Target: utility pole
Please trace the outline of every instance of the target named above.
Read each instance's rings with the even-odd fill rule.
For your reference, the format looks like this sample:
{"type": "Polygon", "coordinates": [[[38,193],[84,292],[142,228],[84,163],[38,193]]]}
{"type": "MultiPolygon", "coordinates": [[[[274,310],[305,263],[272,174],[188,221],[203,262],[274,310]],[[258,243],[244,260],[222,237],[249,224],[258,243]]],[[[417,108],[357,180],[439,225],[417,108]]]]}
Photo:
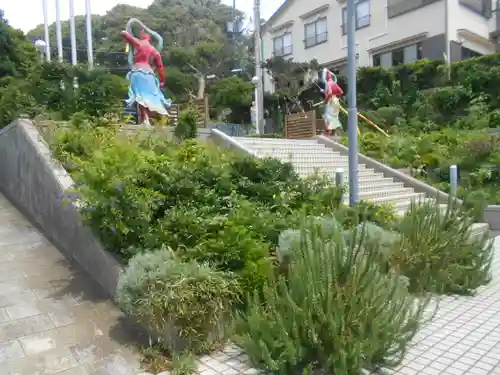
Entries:
{"type": "Polygon", "coordinates": [[[76,40],[76,34],[75,17],[74,4],[74,0],[69,0],[70,25],[70,29],[71,49],[71,59],[72,65],[77,65],[77,61],[76,40]]]}
{"type": "Polygon", "coordinates": [[[89,69],[93,69],[93,51],[92,30],[91,11],[90,0],[86,0],[85,2],[86,6],[86,29],[87,45],[87,49],[88,63],[89,69]]]}
{"type": "Polygon", "coordinates": [[[240,30],[237,30],[236,27],[236,0],[233,0],[232,11],[232,28],[231,33],[233,41],[233,45],[234,43],[235,45],[236,35],[235,33],[240,30]]]}
{"type": "Polygon", "coordinates": [[[55,2],[56,12],[56,36],[57,42],[58,58],[59,62],[63,62],[63,56],[62,35],[61,25],[60,8],[60,0],[56,0],[55,2]]]}
{"type": "Polygon", "coordinates": [[[445,16],[444,25],[445,23],[445,44],[446,42],[445,49],[446,59],[445,61],[447,69],[447,78],[450,79],[451,77],[451,52],[449,26],[449,4],[448,0],[444,0],[445,16]]]}
{"type": "Polygon", "coordinates": [[[359,203],[359,175],[358,152],[358,135],[357,131],[358,127],[356,93],[356,80],[357,58],[357,51],[355,37],[355,6],[356,0],[347,0],[347,28],[348,66],[348,145],[349,149],[348,154],[349,176],[349,205],[353,206],[359,203]]]}
{"type": "Polygon", "coordinates": [[[255,57],[255,76],[259,78],[258,86],[257,84],[256,89],[256,117],[258,133],[263,135],[264,131],[263,118],[264,120],[263,111],[263,92],[261,50],[261,43],[260,4],[260,0],[254,0],[254,23],[255,29],[254,33],[255,43],[254,49],[255,57]]]}
{"type": "Polygon", "coordinates": [[[49,62],[51,61],[50,44],[50,38],[48,22],[48,17],[47,0],[42,0],[43,11],[44,21],[45,42],[45,49],[46,61],[49,62]]]}

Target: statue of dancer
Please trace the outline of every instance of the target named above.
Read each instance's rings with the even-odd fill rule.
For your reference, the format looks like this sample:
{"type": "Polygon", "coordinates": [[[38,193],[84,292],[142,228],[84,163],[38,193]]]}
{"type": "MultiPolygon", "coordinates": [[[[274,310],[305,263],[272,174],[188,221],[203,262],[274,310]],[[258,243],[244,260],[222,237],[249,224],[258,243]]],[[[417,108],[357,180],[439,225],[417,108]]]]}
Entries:
{"type": "Polygon", "coordinates": [[[325,123],[324,136],[333,136],[340,135],[340,131],[342,127],[339,117],[340,105],[339,97],[343,96],[343,91],[337,83],[335,75],[324,67],[322,75],[322,80],[325,85],[324,95],[325,95],[324,101],[325,107],[323,118],[324,118],[325,123]]]}
{"type": "Polygon", "coordinates": [[[140,122],[146,126],[150,126],[150,116],[154,113],[165,116],[168,115],[167,109],[172,103],[171,99],[166,99],[161,89],[165,86],[165,72],[160,52],[163,46],[163,39],[155,32],[144,26],[139,20],[132,18],[127,24],[126,31],[122,31],[122,35],[127,44],[129,56],[128,58],[131,71],[126,75],[129,82],[129,97],[126,102],[128,106],[137,103],[138,106],[140,122]],[[131,27],[133,22],[139,23],[143,28],[140,32],[139,38],[133,37],[131,27]],[[150,33],[157,39],[157,44],[156,49],[151,43],[151,38],[150,33]],[[160,79],[157,78],[152,65],[156,66],[160,79]]]}

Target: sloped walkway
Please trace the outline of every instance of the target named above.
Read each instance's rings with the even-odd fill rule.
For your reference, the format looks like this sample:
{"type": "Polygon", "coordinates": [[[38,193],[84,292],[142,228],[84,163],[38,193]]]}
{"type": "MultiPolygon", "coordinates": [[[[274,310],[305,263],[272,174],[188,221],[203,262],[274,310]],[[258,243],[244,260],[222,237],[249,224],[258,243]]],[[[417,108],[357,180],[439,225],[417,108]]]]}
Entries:
{"type": "Polygon", "coordinates": [[[139,371],[136,334],[125,322],[121,313],[100,291],[99,287],[79,268],[70,262],[40,234],[32,226],[4,197],[0,194],[0,375],[43,375],[47,374],[70,375],[136,375],[139,371]]]}

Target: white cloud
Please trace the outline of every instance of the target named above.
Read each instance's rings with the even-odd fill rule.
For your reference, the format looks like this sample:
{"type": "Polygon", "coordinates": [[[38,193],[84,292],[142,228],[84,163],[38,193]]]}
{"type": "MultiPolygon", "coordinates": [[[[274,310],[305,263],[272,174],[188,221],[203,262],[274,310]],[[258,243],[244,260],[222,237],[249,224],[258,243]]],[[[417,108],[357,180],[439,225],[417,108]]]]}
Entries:
{"type": "MultiPolygon", "coordinates": [[[[42,0],[13,0],[9,2],[5,1],[0,7],[5,12],[5,16],[11,25],[26,32],[32,29],[43,22],[42,0]]],[[[91,0],[92,13],[96,14],[104,14],[119,3],[142,7],[146,7],[153,1],[149,0],[91,0]]],[[[281,4],[284,0],[261,0],[261,10],[262,18],[268,19],[281,4]]],[[[253,15],[253,1],[247,0],[236,0],[236,7],[249,15],[253,15]]],[[[68,0],[60,0],[61,19],[68,19],[69,15],[68,0]]],[[[55,22],[55,0],[47,0],[48,4],[49,23],[55,22]]],[[[76,15],[85,13],[85,0],[75,0],[75,11],[76,15]]],[[[232,5],[232,0],[222,0],[225,4],[232,5]]]]}

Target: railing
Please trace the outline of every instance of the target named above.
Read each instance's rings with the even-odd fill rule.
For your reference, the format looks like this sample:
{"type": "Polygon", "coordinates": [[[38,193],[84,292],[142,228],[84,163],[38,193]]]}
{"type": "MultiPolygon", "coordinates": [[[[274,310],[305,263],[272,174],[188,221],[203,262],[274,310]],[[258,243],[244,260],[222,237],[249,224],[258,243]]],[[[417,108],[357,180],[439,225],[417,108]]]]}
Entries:
{"type": "Polygon", "coordinates": [[[241,137],[249,135],[251,132],[252,128],[253,127],[239,124],[222,123],[218,123],[220,124],[211,124],[210,127],[212,129],[216,129],[231,137],[241,137]]]}
{"type": "Polygon", "coordinates": [[[398,16],[411,11],[430,4],[441,0],[388,0],[388,17],[390,18],[398,16]]]}

